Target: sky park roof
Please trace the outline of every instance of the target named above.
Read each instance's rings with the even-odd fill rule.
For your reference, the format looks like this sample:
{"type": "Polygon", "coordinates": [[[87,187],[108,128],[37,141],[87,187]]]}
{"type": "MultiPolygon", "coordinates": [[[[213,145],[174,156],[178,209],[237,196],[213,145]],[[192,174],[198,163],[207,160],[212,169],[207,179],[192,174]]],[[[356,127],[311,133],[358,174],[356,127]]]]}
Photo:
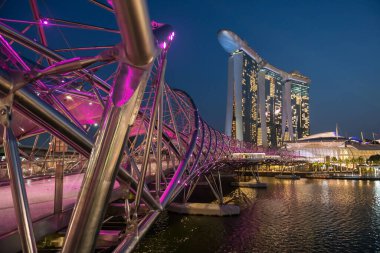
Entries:
{"type": "Polygon", "coordinates": [[[303,83],[310,83],[310,79],[308,77],[301,75],[298,71],[290,72],[289,73],[274,66],[270,64],[265,60],[255,51],[242,39],[236,34],[230,30],[222,29],[217,33],[218,40],[221,45],[227,52],[231,54],[237,51],[241,50],[254,59],[262,68],[276,73],[282,76],[282,78],[286,80],[290,80],[303,83]]]}

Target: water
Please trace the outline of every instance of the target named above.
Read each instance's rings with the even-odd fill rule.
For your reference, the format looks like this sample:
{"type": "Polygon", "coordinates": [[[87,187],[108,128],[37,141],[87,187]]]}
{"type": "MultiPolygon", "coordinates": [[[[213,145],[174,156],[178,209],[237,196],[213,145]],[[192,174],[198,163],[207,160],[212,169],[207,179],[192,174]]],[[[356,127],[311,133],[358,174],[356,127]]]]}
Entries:
{"type": "MultiPolygon", "coordinates": [[[[159,219],[138,246],[136,252],[301,252],[380,252],[380,181],[335,180],[303,179],[294,181],[269,178],[262,179],[269,184],[267,189],[242,189],[249,202],[240,201],[242,209],[240,216],[226,217],[186,216],[169,213],[162,214],[159,219]]],[[[240,196],[237,189],[229,196],[240,196]]]]}

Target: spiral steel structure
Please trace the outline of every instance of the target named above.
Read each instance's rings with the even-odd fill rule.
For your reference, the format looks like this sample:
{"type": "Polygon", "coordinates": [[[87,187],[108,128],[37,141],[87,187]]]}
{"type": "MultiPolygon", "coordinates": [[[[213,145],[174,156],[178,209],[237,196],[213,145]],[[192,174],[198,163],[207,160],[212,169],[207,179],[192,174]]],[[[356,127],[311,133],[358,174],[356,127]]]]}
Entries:
{"type": "MultiPolygon", "coordinates": [[[[184,91],[172,88],[164,81],[168,52],[176,34],[170,25],[150,22],[144,0],[112,0],[112,7],[95,2],[115,14],[119,29],[101,27],[70,21],[51,18],[41,18],[36,1],[31,0],[31,7],[35,21],[0,19],[0,90],[1,94],[0,111],[2,115],[3,137],[9,171],[20,172],[19,156],[16,141],[36,138],[43,133],[48,133],[65,142],[68,147],[88,159],[83,182],[66,235],[63,252],[89,252],[93,251],[115,181],[119,182],[126,193],[133,193],[133,198],[125,201],[125,216],[128,229],[123,233],[116,252],[130,251],[162,211],[183,191],[190,193],[200,176],[223,165],[236,152],[254,152],[254,146],[235,140],[212,128],[200,115],[198,109],[190,96],[184,91]],[[115,45],[102,45],[52,49],[48,46],[49,38],[45,32],[45,28],[52,29],[57,28],[91,30],[121,36],[121,42],[115,45]],[[31,27],[36,27],[40,40],[36,41],[27,36],[31,27]],[[22,23],[26,27],[21,33],[8,24],[22,23]]],[[[36,250],[29,208],[21,173],[10,173],[14,207],[17,211],[18,228],[24,251],[35,252],[36,250]]]]}

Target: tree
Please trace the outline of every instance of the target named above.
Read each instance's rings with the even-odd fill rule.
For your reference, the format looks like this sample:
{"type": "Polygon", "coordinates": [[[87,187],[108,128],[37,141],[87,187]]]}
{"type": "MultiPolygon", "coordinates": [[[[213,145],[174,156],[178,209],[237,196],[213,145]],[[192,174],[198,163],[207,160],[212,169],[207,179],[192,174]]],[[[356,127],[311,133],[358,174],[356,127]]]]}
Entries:
{"type": "Polygon", "coordinates": [[[354,157],[352,157],[351,161],[353,166],[353,170],[357,169],[356,168],[357,162],[358,164],[358,159],[354,157]]]}
{"type": "Polygon", "coordinates": [[[312,167],[313,167],[315,172],[318,171],[318,162],[313,162],[312,167]]]}
{"type": "Polygon", "coordinates": [[[369,161],[375,164],[380,164],[380,154],[375,154],[377,155],[373,155],[368,158],[368,162],[369,161]]]}
{"type": "Polygon", "coordinates": [[[332,165],[334,170],[334,172],[336,172],[336,168],[337,166],[336,165],[337,161],[338,161],[336,157],[332,157],[331,160],[332,165]]]}
{"type": "Polygon", "coordinates": [[[348,158],[346,158],[345,161],[346,166],[345,171],[347,171],[350,163],[350,159],[348,158]]]}
{"type": "Polygon", "coordinates": [[[342,171],[342,165],[343,161],[340,157],[338,160],[340,171],[341,173],[342,171]]]}

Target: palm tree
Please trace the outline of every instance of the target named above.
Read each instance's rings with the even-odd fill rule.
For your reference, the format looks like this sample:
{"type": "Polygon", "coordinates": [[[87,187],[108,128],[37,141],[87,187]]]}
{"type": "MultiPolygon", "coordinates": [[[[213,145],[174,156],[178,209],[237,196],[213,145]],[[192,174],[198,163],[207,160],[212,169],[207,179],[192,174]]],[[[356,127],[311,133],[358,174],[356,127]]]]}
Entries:
{"type": "Polygon", "coordinates": [[[345,171],[349,170],[348,169],[348,167],[350,163],[350,159],[348,158],[345,159],[346,167],[345,171]]]}
{"type": "Polygon", "coordinates": [[[353,171],[356,169],[358,161],[358,158],[353,157],[351,160],[353,167],[353,171]]]}
{"type": "Polygon", "coordinates": [[[332,157],[331,160],[334,171],[335,173],[336,171],[336,166],[337,158],[336,157],[332,157]]]}

